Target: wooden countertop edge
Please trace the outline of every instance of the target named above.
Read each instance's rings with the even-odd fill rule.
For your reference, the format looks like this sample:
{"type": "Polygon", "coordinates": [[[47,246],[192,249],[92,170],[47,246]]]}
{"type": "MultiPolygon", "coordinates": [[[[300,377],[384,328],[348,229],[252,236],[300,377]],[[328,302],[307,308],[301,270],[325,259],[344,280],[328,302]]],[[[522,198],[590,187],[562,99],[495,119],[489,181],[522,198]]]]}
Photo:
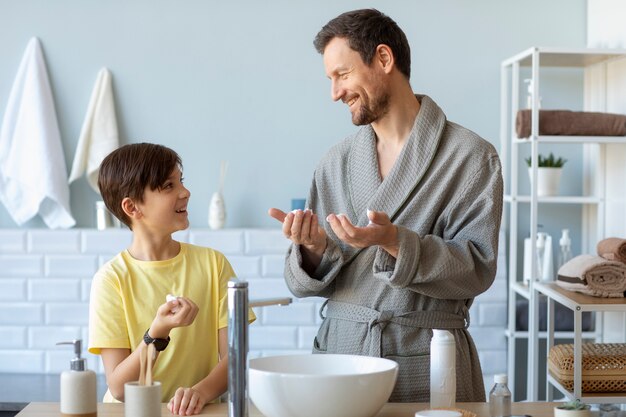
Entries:
{"type": "MultiPolygon", "coordinates": [[[[416,411],[428,408],[428,403],[386,403],[376,417],[413,417],[416,411]]],[[[558,403],[548,403],[544,402],[528,403],[521,402],[512,404],[512,412],[516,415],[528,414],[534,417],[553,417],[553,407],[558,403]]],[[[16,417],[61,417],[59,403],[34,402],[27,405],[16,417]]],[[[124,404],[117,403],[98,403],[98,417],[124,417],[124,404]]],[[[198,416],[217,417],[224,417],[228,415],[228,407],[226,403],[207,405],[198,416]]],[[[457,408],[474,412],[479,417],[489,417],[488,403],[457,403],[457,408]]],[[[264,417],[261,413],[251,404],[249,412],[250,417],[264,417]]],[[[167,408],[165,402],[162,406],[162,416],[171,416],[167,408]]]]}

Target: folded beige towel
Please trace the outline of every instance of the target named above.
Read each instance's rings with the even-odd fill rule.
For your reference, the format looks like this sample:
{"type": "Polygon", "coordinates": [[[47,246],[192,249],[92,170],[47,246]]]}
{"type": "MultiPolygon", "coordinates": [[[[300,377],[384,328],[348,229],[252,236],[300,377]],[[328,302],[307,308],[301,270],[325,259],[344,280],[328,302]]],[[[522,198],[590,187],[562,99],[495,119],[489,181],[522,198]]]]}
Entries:
{"type": "Polygon", "coordinates": [[[616,238],[614,237],[601,240],[597,246],[597,254],[603,258],[612,261],[618,261],[626,263],[626,239],[616,238]]]}
{"type": "Polygon", "coordinates": [[[579,292],[594,296],[610,298],[624,297],[626,289],[626,264],[615,261],[609,261],[601,257],[584,254],[576,257],[572,259],[559,268],[556,282],[559,286],[568,290],[579,292]]]}
{"type": "MultiPolygon", "coordinates": [[[[539,110],[539,135],[591,136],[622,136],[626,135],[626,115],[605,113],[587,112],[576,112],[565,110],[539,110]]],[[[530,136],[531,132],[531,110],[527,109],[518,111],[516,119],[516,133],[519,138],[526,138],[530,136]]]]}

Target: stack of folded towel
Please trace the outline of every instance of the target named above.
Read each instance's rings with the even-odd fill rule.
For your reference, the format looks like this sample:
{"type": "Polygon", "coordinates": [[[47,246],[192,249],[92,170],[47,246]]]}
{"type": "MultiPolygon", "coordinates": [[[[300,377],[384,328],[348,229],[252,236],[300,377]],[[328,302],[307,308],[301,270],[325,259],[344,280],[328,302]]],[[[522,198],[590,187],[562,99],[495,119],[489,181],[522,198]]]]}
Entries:
{"type": "MultiPolygon", "coordinates": [[[[622,136],[626,135],[626,115],[594,112],[577,112],[565,110],[539,110],[539,135],[593,136],[622,136]]],[[[531,133],[531,110],[527,109],[518,111],[516,119],[516,133],[519,138],[528,138],[531,133]]]]}
{"type": "Polygon", "coordinates": [[[598,243],[597,250],[599,256],[585,254],[574,258],[559,268],[556,283],[562,288],[594,296],[615,298],[626,296],[626,239],[608,238],[598,243]]]}

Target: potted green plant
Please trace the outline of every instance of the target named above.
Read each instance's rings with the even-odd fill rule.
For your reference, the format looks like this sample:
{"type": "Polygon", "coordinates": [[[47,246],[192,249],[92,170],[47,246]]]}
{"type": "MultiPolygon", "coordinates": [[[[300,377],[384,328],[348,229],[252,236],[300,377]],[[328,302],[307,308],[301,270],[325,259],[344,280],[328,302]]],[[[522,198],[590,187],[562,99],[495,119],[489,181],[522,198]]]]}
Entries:
{"type": "MultiPolygon", "coordinates": [[[[560,157],[556,158],[552,152],[546,157],[540,154],[538,156],[537,196],[550,196],[557,195],[562,169],[567,160],[560,157]]],[[[528,166],[529,175],[532,183],[532,161],[530,157],[525,159],[528,166]]]]}
{"type": "Polygon", "coordinates": [[[590,406],[577,399],[576,400],[564,403],[554,408],[554,417],[590,417],[591,415],[590,406]]]}

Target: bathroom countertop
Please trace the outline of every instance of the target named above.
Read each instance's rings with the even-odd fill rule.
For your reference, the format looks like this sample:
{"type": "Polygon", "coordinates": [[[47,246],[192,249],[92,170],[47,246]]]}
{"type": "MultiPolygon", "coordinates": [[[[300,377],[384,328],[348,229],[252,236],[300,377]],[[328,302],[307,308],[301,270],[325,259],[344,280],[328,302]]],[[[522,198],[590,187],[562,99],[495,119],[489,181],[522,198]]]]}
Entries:
{"type": "MultiPolygon", "coordinates": [[[[30,402],[60,402],[60,374],[28,374],[0,373],[0,411],[18,411],[22,409],[30,402]]],[[[98,400],[102,399],[107,387],[104,375],[97,374],[97,380],[98,400]]]]}

